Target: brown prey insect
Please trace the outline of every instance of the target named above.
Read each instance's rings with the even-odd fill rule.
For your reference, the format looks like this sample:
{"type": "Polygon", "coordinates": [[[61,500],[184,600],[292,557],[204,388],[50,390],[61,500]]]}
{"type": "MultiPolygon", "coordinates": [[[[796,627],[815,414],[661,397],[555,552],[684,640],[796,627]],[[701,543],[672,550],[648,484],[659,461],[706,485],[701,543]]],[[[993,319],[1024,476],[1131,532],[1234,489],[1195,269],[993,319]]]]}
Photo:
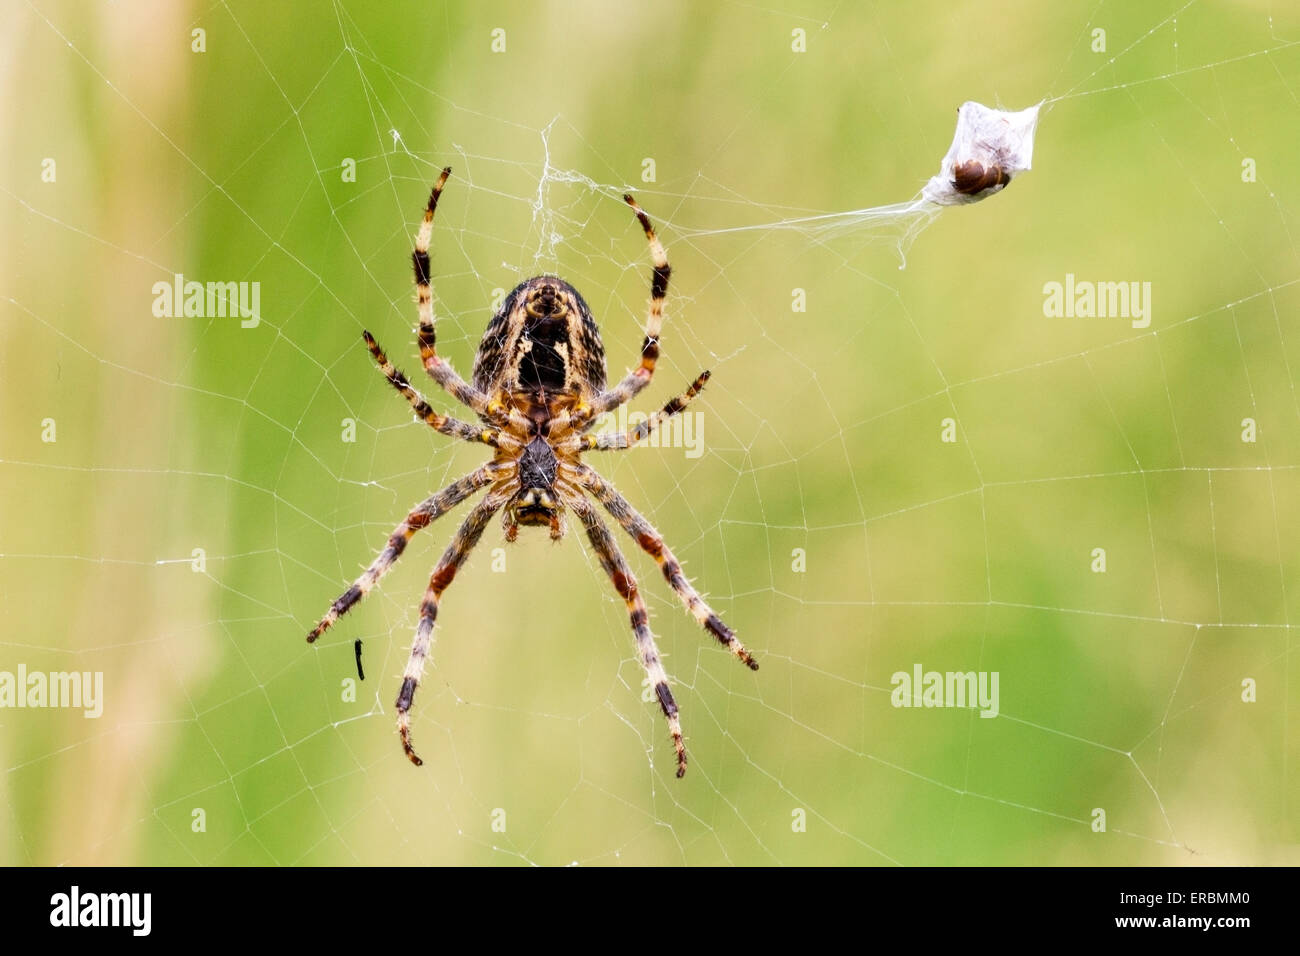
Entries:
{"type": "Polygon", "coordinates": [[[418,309],[418,342],[424,369],[439,386],[478,416],[482,424],[464,422],[436,412],[391,363],[369,331],[362,334],[379,368],[420,419],[443,435],[492,447],[493,459],[417,504],[389,537],[385,547],[361,575],[333,604],[306,638],[311,643],[359,602],[395,563],[417,531],[482,490],[486,492],[469,513],[435,567],[422,602],[410,654],[396,702],[397,726],[403,749],[414,765],[422,764],[411,743],[409,714],[430,648],[440,599],[496,512],[502,511],[506,541],[514,541],[521,526],[544,526],[555,541],[564,536],[566,511],[578,519],[600,564],[626,604],[638,654],[667,722],[675,749],[678,778],[685,774],[687,759],[677,707],[648,622],[647,609],[632,571],[593,503],[598,503],[658,565],[666,580],[701,626],[749,668],[757,670],[758,663],[685,577],[680,564],[657,531],[624,497],[581,459],[582,452],[624,450],[638,443],[697,396],[711,374],[704,370],[683,393],[629,431],[589,434],[598,416],[622,406],[650,384],[656,364],[670,265],[648,218],[631,196],[624,196],[644,230],[653,260],[651,296],[639,364],[612,388],[607,388],[604,349],[596,323],[578,290],[556,276],[542,275],[521,282],[505,299],[486,327],[468,383],[436,352],[429,251],[435,208],[451,169],[444,169],[431,191],[413,253],[418,309]]]}
{"type": "Polygon", "coordinates": [[[1010,176],[998,165],[986,166],[974,159],[954,164],[952,185],[957,192],[966,195],[975,195],[994,186],[1004,186],[1010,182],[1010,176]]]}

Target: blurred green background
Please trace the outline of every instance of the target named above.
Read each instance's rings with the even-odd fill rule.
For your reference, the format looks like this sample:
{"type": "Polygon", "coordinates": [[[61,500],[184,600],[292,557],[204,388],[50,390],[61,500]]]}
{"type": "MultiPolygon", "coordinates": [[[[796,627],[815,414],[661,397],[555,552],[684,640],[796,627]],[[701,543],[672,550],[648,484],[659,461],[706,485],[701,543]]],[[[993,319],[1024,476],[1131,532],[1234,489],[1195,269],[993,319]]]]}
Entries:
{"type": "Polygon", "coordinates": [[[103,671],[106,709],[97,721],[66,710],[0,710],[0,863],[17,864],[587,863],[1160,864],[1300,863],[1300,655],[1292,656],[1300,619],[1300,222],[1294,159],[1300,149],[1300,11],[1271,2],[727,3],[69,4],[13,4],[1,44],[0,329],[0,669],[103,671]],[[408,251],[430,180],[453,165],[432,243],[441,350],[467,372],[497,289],[555,270],[583,291],[601,323],[613,376],[636,360],[650,269],[643,238],[618,196],[631,187],[659,226],[674,267],[659,373],[636,407],[656,408],[705,366],[715,371],[699,409],[705,453],[646,448],[594,461],[664,533],[696,582],[763,662],[750,674],[697,630],[647,558],[628,544],[681,705],[692,769],[678,782],[662,717],[643,697],[624,608],[575,532],[557,547],[536,532],[505,549],[496,523],[446,598],[412,726],[426,766],[410,767],[394,736],[392,706],[427,575],[464,510],[421,533],[380,589],[313,648],[302,637],[412,504],[484,459],[418,425],[372,367],[359,336],[368,327],[408,372],[418,372],[408,251]],[[1019,109],[1045,99],[1033,169],[987,203],[947,211],[915,240],[900,271],[898,219],[828,235],[798,229],[712,230],[905,201],[937,170],[963,100],[1019,109]],[[890,675],[913,668],[998,671],[1001,715],[892,708],[890,675]],[[1152,282],[1153,323],[1044,317],[1042,286],[1065,278],[1152,282]],[[154,317],[152,285],[172,277],[260,283],[262,321],[154,317]],[[355,637],[365,638],[366,680],[348,700],[355,637]]]}

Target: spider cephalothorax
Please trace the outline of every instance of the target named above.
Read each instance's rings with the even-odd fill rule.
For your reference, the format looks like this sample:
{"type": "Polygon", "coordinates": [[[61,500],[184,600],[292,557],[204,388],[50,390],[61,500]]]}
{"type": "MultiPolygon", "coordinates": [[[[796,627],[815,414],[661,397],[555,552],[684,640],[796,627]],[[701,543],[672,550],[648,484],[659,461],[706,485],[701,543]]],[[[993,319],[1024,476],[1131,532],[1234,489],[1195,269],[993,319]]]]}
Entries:
{"type": "Polygon", "coordinates": [[[559,459],[554,449],[541,434],[533,437],[524,448],[519,459],[519,490],[505,507],[505,531],[507,540],[513,541],[517,535],[519,525],[547,525],[551,530],[552,538],[557,540],[563,536],[560,501],[555,486],[559,468],[559,459]]]}
{"type": "Polygon", "coordinates": [[[670,727],[680,778],[686,771],[686,756],[678,714],[635,577],[591,500],[597,501],[658,564],[667,581],[702,627],[753,670],[759,665],[685,577],[680,564],[657,531],[616,490],[580,459],[583,452],[626,449],[647,437],[661,422],[682,410],[702,389],[710,374],[703,371],[685,391],[630,431],[589,434],[598,416],[624,405],[651,381],[659,353],[659,338],[670,267],[649,220],[630,196],[625,196],[645,232],[654,260],[650,303],[640,361],[613,389],[607,388],[604,350],[596,323],[578,291],[558,277],[542,275],[522,282],[504,300],[486,328],[468,383],[437,355],[428,251],[436,205],[450,171],[445,169],[433,188],[413,253],[419,312],[418,343],[425,370],[440,386],[479,417],[481,426],[438,414],[391,363],[369,332],[362,334],[380,369],[423,421],[444,435],[493,447],[494,459],[416,505],[389,537],[383,552],[337,600],[307,637],[312,642],[368,593],[398,558],[418,530],[478,492],[487,490],[462,524],[434,570],[420,608],[420,616],[396,706],[402,746],[413,763],[421,763],[410,742],[409,714],[431,644],[440,598],[498,510],[502,511],[506,540],[514,541],[521,526],[546,526],[556,541],[564,535],[564,513],[571,512],[581,523],[595,555],[627,607],[639,657],[670,727]]]}

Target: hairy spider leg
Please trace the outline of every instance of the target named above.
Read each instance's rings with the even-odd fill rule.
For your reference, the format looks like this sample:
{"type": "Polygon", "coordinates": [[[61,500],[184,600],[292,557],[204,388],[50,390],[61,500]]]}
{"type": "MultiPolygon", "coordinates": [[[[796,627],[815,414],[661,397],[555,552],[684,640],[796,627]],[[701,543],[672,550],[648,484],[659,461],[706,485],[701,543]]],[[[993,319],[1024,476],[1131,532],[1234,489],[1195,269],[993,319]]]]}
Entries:
{"type": "Polygon", "coordinates": [[[387,544],[370,565],[343,594],[334,601],[325,615],[307,636],[307,642],[313,642],[351,608],[364,598],[401,555],[416,532],[498,478],[503,468],[498,463],[490,462],[464,476],[415,506],[390,535],[387,544]]]}
{"type": "Polygon", "coordinates": [[[648,614],[634,575],[608,529],[594,508],[575,491],[567,502],[582,521],[594,553],[619,594],[625,601],[640,661],[653,688],[667,722],[675,750],[677,763],[676,776],[680,778],[686,773],[687,760],[678,708],[672,694],[659,652],[648,624],[648,614]]]}
{"type": "Polygon", "coordinates": [[[678,595],[697,622],[751,670],[757,670],[759,665],[735,634],[704,601],[682,572],[681,565],[654,527],[632,507],[620,493],[607,483],[590,467],[580,464],[576,466],[580,485],[596,498],[647,554],[655,559],[668,583],[678,595]]]}
{"type": "Polygon", "coordinates": [[[423,762],[414,749],[410,739],[409,712],[423,673],[424,664],[432,645],[432,637],[441,595],[451,583],[461,565],[478,542],[490,519],[509,499],[511,491],[495,490],[479,501],[460,527],[433,571],[421,605],[419,619],[396,705],[398,730],[404,751],[413,764],[420,766],[423,762]]]}

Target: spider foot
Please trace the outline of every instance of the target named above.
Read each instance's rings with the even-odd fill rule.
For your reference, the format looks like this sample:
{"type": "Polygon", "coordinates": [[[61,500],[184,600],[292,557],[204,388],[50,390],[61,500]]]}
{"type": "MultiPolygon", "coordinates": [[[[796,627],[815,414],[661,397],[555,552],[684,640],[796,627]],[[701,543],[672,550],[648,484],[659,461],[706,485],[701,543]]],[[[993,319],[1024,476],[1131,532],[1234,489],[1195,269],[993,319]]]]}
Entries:
{"type": "Polygon", "coordinates": [[[407,713],[403,712],[399,714],[397,724],[404,752],[412,763],[417,767],[422,766],[423,761],[416,753],[410,740],[409,717],[407,713]]]}
{"type": "Polygon", "coordinates": [[[734,632],[715,614],[709,614],[704,620],[704,626],[707,631],[712,634],[743,663],[750,669],[755,671],[759,670],[759,664],[736,636],[734,632]]]}
{"type": "Polygon", "coordinates": [[[307,642],[312,643],[331,626],[335,623],[342,614],[346,612],[363,597],[364,593],[361,586],[353,583],[339,598],[335,600],[326,614],[307,636],[307,642]]]}
{"type": "Polygon", "coordinates": [[[408,676],[403,681],[396,704],[398,716],[397,725],[404,752],[414,765],[421,766],[424,761],[416,754],[410,739],[409,712],[418,682],[415,678],[408,676]]]}
{"type": "Polygon", "coordinates": [[[677,766],[676,777],[681,778],[686,774],[687,761],[680,721],[677,715],[677,709],[665,684],[655,689],[659,692],[661,703],[663,703],[676,755],[677,766]]]}
{"type": "Polygon", "coordinates": [[[314,643],[334,622],[338,616],[331,611],[328,615],[319,622],[308,634],[306,638],[308,643],[314,643]]]}

